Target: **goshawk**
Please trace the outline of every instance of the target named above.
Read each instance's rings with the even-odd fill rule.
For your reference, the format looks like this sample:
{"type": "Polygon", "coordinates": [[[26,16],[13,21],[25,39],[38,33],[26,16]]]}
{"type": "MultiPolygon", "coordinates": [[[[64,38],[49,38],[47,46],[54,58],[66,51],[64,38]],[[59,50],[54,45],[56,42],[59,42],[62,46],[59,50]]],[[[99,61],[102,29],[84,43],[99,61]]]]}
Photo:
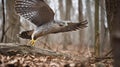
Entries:
{"type": "Polygon", "coordinates": [[[21,32],[19,35],[21,38],[27,39],[31,39],[30,43],[33,45],[34,45],[35,41],[38,37],[52,33],[66,32],[70,31],[74,31],[80,28],[85,28],[87,23],[86,21],[83,21],[79,23],[75,23],[64,21],[60,21],[54,20],[54,13],[52,9],[46,4],[44,0],[15,0],[15,10],[17,14],[23,17],[28,20],[32,23],[36,25],[37,28],[33,30],[29,30],[21,32]]]}

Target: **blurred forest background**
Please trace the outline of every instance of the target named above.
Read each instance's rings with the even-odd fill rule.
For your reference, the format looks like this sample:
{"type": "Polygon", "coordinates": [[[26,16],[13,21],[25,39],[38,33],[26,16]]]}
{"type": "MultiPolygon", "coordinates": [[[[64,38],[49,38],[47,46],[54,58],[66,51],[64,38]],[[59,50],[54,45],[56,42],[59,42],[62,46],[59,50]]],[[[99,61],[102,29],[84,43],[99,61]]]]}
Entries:
{"type": "MultiPolygon", "coordinates": [[[[109,48],[110,48],[109,41],[109,37],[107,21],[106,17],[105,0],[45,0],[54,11],[55,13],[55,19],[59,20],[80,21],[87,20],[88,22],[88,27],[84,29],[72,32],[60,33],[56,34],[52,34],[41,37],[39,39],[36,44],[37,44],[37,46],[44,44],[48,44],[49,46],[58,45],[62,45],[63,47],[61,48],[66,49],[67,49],[67,46],[72,45],[76,46],[79,49],[81,49],[89,51],[89,49],[95,49],[95,50],[98,56],[102,50],[103,51],[109,48]]],[[[2,4],[3,4],[1,0],[0,1],[0,37],[1,43],[18,43],[27,44],[27,43],[29,40],[22,39],[17,36],[21,31],[33,29],[35,26],[23,18],[18,16],[15,12],[14,9],[14,0],[4,0],[4,10],[2,4]]]]}
{"type": "MultiPolygon", "coordinates": [[[[71,50],[69,53],[73,54],[72,53],[71,51],[78,52],[79,55],[84,55],[84,57],[93,57],[94,54],[94,57],[108,56],[112,51],[113,53],[112,57],[115,61],[115,67],[120,67],[120,50],[119,52],[120,46],[120,18],[119,20],[120,14],[120,1],[118,0],[45,0],[48,5],[54,10],[55,14],[55,19],[59,20],[80,21],[87,20],[88,22],[88,26],[87,28],[72,32],[60,33],[56,34],[52,34],[41,37],[37,41],[35,46],[39,46],[42,48],[48,47],[52,49],[53,49],[54,46],[56,50],[60,50],[61,49],[65,51],[71,49],[71,50]],[[112,45],[112,49],[111,47],[112,45]]],[[[15,13],[14,6],[15,1],[14,0],[0,0],[0,42],[3,43],[14,43],[27,44],[29,40],[22,39],[17,36],[21,31],[33,29],[35,26],[26,20],[22,17],[19,16],[15,13]]]]}

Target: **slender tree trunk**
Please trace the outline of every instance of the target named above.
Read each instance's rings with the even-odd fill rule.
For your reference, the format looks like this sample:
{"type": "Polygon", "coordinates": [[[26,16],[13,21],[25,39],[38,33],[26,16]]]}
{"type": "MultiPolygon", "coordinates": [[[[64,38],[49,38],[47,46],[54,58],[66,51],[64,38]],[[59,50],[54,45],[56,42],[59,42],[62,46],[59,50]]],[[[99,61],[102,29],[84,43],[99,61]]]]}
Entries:
{"type": "Polygon", "coordinates": [[[4,42],[19,42],[19,38],[17,36],[18,32],[19,34],[20,28],[20,23],[18,15],[15,14],[14,5],[15,1],[13,0],[6,0],[6,4],[7,10],[6,9],[7,13],[7,22],[6,26],[7,32],[6,31],[4,42]]]}
{"type": "Polygon", "coordinates": [[[120,0],[106,0],[106,4],[107,16],[108,22],[110,33],[110,39],[112,40],[110,40],[113,50],[114,64],[113,62],[114,66],[115,67],[120,67],[120,0]]]}
{"type": "MultiPolygon", "coordinates": [[[[79,4],[78,8],[79,12],[79,18],[78,16],[79,22],[82,21],[83,21],[83,9],[82,0],[78,0],[78,6],[79,4]]],[[[85,30],[80,30],[79,34],[80,32],[80,46],[86,45],[85,44],[85,30]]]]}
{"type": "Polygon", "coordinates": [[[89,36],[88,41],[89,45],[92,46],[93,46],[94,42],[94,29],[93,24],[94,24],[92,19],[94,19],[90,16],[92,16],[92,12],[91,9],[92,11],[91,7],[92,9],[91,1],[90,0],[86,0],[86,11],[87,21],[89,22],[88,25],[88,33],[89,33],[91,34],[86,34],[89,36]]]}
{"type": "Polygon", "coordinates": [[[3,42],[5,34],[5,8],[4,10],[5,7],[4,0],[2,0],[2,10],[3,18],[2,29],[2,33],[1,42],[3,42]]]}
{"type": "MultiPolygon", "coordinates": [[[[102,55],[102,52],[105,46],[105,43],[104,43],[107,36],[105,36],[107,32],[108,31],[104,31],[106,30],[105,25],[105,1],[103,0],[101,0],[100,3],[101,6],[102,4],[101,9],[101,18],[100,25],[101,23],[100,27],[101,25],[100,30],[100,47],[101,49],[100,50],[102,55]]],[[[107,41],[107,40],[106,39],[106,41],[107,41]]]]}
{"type": "MultiPolygon", "coordinates": [[[[60,18],[61,20],[65,20],[65,10],[64,9],[63,0],[59,0],[59,6],[60,14],[60,18]]],[[[67,48],[66,44],[65,39],[64,39],[61,41],[65,44],[63,44],[63,49],[67,49],[67,48]]],[[[64,38],[65,34],[62,34],[63,38],[64,38]]]]}
{"type": "Polygon", "coordinates": [[[95,26],[95,43],[94,44],[95,56],[98,57],[100,56],[100,43],[99,39],[100,41],[99,32],[99,0],[95,0],[95,20],[94,18],[95,26]]]}
{"type": "Polygon", "coordinates": [[[71,15],[70,17],[71,13],[72,4],[72,0],[66,0],[66,13],[65,20],[70,20],[70,19],[71,15]]]}
{"type": "Polygon", "coordinates": [[[59,5],[60,15],[60,19],[65,20],[65,12],[63,2],[63,0],[59,0],[59,5]]]}
{"type": "MultiPolygon", "coordinates": [[[[72,0],[66,0],[66,13],[65,11],[66,15],[65,13],[66,17],[65,15],[65,20],[70,20],[71,15],[70,17],[71,13],[72,4],[72,0]]],[[[64,44],[63,49],[67,49],[67,45],[70,45],[71,43],[70,33],[64,33],[64,42],[65,40],[64,44]]]]}

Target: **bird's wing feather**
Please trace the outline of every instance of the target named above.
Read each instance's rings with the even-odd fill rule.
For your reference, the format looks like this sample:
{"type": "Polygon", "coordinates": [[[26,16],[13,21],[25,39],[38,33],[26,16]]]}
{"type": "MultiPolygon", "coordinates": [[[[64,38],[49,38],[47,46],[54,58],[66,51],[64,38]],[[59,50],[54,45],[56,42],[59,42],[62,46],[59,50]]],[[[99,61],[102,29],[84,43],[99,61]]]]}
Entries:
{"type": "MultiPolygon", "coordinates": [[[[80,28],[82,29],[83,28],[87,27],[87,23],[88,23],[87,21],[83,21],[79,23],[67,23],[67,26],[62,26],[60,25],[60,27],[56,29],[53,29],[49,34],[52,33],[68,32],[68,31],[74,31],[80,28]]],[[[19,37],[24,38],[24,39],[31,39],[31,36],[34,30],[28,30],[28,31],[24,31],[19,34],[19,37]]],[[[39,37],[39,35],[36,37],[37,38],[39,37]]],[[[48,31],[46,33],[49,31],[49,28],[48,31]]],[[[59,23],[56,23],[59,24],[59,23]]],[[[58,21],[57,21],[58,22],[58,21]]],[[[59,22],[60,22],[60,21],[59,22]]]]}
{"type": "Polygon", "coordinates": [[[67,26],[62,27],[58,30],[54,31],[53,33],[66,32],[70,31],[74,31],[80,28],[82,29],[86,27],[87,27],[87,23],[89,23],[87,21],[83,21],[79,23],[67,23],[67,26]]]}
{"type": "Polygon", "coordinates": [[[15,10],[17,13],[18,14],[26,19],[27,19],[33,23],[37,26],[39,26],[49,22],[53,20],[54,18],[54,13],[52,9],[43,1],[45,0],[15,0],[15,10]]]}

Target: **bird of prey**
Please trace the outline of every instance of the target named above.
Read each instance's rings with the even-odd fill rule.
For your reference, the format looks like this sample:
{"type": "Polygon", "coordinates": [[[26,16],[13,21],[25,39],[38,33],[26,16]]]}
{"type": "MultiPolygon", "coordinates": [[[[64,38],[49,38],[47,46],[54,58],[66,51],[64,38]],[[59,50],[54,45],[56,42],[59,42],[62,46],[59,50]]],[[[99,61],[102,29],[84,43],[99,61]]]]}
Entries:
{"type": "Polygon", "coordinates": [[[36,28],[32,30],[30,30],[24,31],[19,34],[19,37],[26,39],[31,39],[30,42],[30,44],[34,46],[34,44],[37,38],[39,38],[41,36],[46,35],[52,33],[66,32],[70,31],[74,31],[80,28],[85,28],[87,23],[86,21],[83,21],[79,23],[75,23],[64,21],[62,21],[54,20],[54,13],[52,9],[46,4],[44,0],[15,0],[15,10],[17,14],[23,17],[35,25],[36,25],[36,28]]]}

